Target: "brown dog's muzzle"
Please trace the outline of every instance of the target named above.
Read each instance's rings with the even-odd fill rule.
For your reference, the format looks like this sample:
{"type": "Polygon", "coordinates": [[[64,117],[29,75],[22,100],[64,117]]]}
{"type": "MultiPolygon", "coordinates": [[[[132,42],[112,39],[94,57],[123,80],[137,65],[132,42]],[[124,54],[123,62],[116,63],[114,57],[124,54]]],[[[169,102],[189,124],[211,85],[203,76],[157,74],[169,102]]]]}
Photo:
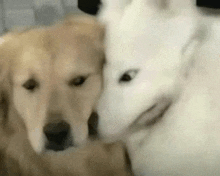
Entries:
{"type": "Polygon", "coordinates": [[[71,135],[71,130],[70,125],[66,122],[62,120],[58,122],[48,123],[48,124],[44,126],[43,131],[46,137],[47,141],[46,148],[47,150],[60,151],[64,150],[74,145],[73,144],[73,143],[71,135]]]}

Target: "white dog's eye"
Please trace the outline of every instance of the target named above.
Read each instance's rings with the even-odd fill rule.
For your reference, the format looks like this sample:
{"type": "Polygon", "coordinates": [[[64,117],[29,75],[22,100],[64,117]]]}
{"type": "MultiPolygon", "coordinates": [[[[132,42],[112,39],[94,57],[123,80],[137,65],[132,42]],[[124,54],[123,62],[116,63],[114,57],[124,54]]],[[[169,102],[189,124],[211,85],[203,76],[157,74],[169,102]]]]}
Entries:
{"type": "Polygon", "coordinates": [[[120,76],[119,83],[125,82],[129,82],[134,79],[137,74],[139,70],[135,69],[133,70],[126,71],[121,77],[120,76]]]}
{"type": "Polygon", "coordinates": [[[87,78],[88,77],[83,76],[79,76],[75,78],[70,81],[69,84],[71,86],[78,86],[76,87],[83,85],[85,82],[87,78]]]}
{"type": "Polygon", "coordinates": [[[34,91],[34,89],[35,89],[39,86],[37,82],[33,79],[30,79],[24,83],[23,86],[25,89],[32,91],[34,91]]]}

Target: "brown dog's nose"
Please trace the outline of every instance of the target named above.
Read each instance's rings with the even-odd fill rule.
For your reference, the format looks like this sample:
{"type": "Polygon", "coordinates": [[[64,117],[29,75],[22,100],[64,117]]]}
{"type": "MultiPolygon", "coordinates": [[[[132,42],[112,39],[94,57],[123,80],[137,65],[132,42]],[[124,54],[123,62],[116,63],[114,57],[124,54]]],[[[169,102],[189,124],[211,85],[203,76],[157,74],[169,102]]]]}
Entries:
{"type": "Polygon", "coordinates": [[[59,123],[49,123],[45,126],[43,130],[46,137],[48,141],[47,149],[56,151],[61,150],[65,150],[63,149],[68,148],[69,143],[70,139],[70,125],[64,121],[60,121],[59,123]]]}

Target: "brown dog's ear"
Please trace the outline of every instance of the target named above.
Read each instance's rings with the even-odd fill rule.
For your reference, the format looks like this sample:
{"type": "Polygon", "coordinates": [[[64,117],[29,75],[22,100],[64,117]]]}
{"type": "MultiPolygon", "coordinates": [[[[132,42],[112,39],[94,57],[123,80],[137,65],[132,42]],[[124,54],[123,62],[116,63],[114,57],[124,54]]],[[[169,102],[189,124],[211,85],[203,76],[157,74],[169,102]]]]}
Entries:
{"type": "Polygon", "coordinates": [[[10,60],[11,59],[14,52],[11,51],[13,51],[15,46],[16,46],[16,40],[13,40],[17,34],[19,32],[12,32],[14,33],[9,33],[0,38],[0,86],[1,86],[8,72],[10,60]]]}
{"type": "Polygon", "coordinates": [[[5,68],[4,70],[5,61],[3,59],[1,52],[2,48],[1,48],[3,44],[4,41],[1,37],[0,41],[1,39],[0,50],[0,128],[2,124],[4,119],[5,119],[7,108],[6,109],[7,103],[5,97],[4,90],[2,89],[4,89],[3,85],[4,87],[4,82],[5,68]]]}
{"type": "Polygon", "coordinates": [[[14,133],[15,127],[18,128],[20,127],[20,124],[18,123],[17,112],[13,112],[16,111],[8,105],[10,105],[10,97],[11,85],[9,76],[11,59],[12,60],[17,54],[17,49],[19,42],[20,41],[16,40],[17,33],[11,33],[7,34],[1,38],[0,51],[0,150],[4,150],[7,146],[10,140],[11,135],[14,133]]]}
{"type": "Polygon", "coordinates": [[[8,114],[8,107],[9,109],[8,103],[8,99],[5,90],[5,81],[6,71],[8,68],[6,60],[4,58],[4,49],[3,49],[5,44],[5,40],[4,38],[0,38],[0,153],[3,149],[4,150],[8,143],[8,136],[6,131],[5,130],[5,125],[8,114]]]}
{"type": "Polygon", "coordinates": [[[0,39],[0,76],[0,125],[2,125],[4,120],[6,119],[8,112],[8,107],[9,101],[7,93],[8,89],[8,85],[9,85],[7,80],[9,69],[9,65],[10,61],[7,53],[11,54],[10,53],[12,52],[9,52],[10,47],[7,46],[8,39],[9,40],[10,40],[12,36],[9,34],[0,39]]]}
{"type": "Polygon", "coordinates": [[[67,26],[72,26],[77,28],[79,29],[81,34],[88,37],[94,41],[94,43],[98,48],[103,49],[103,42],[105,33],[105,29],[104,25],[100,23],[96,17],[88,15],[67,15],[63,21],[63,24],[67,26]]]}
{"type": "Polygon", "coordinates": [[[104,50],[104,41],[105,33],[105,29],[104,25],[100,24],[97,24],[97,28],[96,26],[97,30],[97,35],[96,40],[97,38],[96,43],[97,41],[97,46],[103,50],[104,50]]]}

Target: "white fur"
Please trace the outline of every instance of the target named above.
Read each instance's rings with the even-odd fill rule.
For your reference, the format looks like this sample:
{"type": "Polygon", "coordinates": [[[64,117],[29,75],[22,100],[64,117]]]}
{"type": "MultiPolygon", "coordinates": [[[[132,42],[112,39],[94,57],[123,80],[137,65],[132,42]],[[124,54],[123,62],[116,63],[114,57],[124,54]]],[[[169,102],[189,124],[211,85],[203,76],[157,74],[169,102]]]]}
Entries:
{"type": "Polygon", "coordinates": [[[43,151],[45,142],[46,141],[45,137],[42,132],[43,131],[42,127],[38,127],[30,132],[29,133],[29,137],[30,143],[35,151],[39,154],[43,151]]]}
{"type": "Polygon", "coordinates": [[[114,21],[118,19],[121,15],[121,14],[126,6],[130,1],[131,0],[122,0],[120,1],[116,0],[102,0],[102,6],[101,10],[100,10],[98,15],[101,22],[106,23],[113,20],[114,21]]]}
{"type": "Polygon", "coordinates": [[[122,131],[134,121],[134,117],[138,116],[145,110],[157,101],[158,97],[165,94],[168,95],[173,94],[174,91],[178,91],[174,85],[178,83],[180,67],[185,63],[187,63],[187,58],[182,58],[182,53],[184,49],[190,41],[196,31],[197,23],[193,15],[179,14],[174,14],[171,10],[163,12],[158,12],[158,10],[149,10],[148,5],[137,3],[132,3],[126,8],[120,21],[120,23],[110,24],[107,29],[106,42],[106,46],[107,64],[104,71],[104,78],[105,82],[103,95],[100,101],[100,106],[97,107],[100,109],[100,116],[104,116],[100,120],[100,124],[104,118],[108,119],[102,123],[107,123],[99,128],[104,128],[102,133],[118,133],[118,130],[122,131]],[[128,86],[118,84],[120,76],[126,71],[133,68],[141,69],[138,77],[128,86]],[[108,116],[111,116],[111,123],[109,119],[108,116]],[[114,116],[109,115],[114,112],[114,116]]]}
{"type": "MultiPolygon", "coordinates": [[[[106,54],[107,62],[104,69],[104,90],[97,108],[99,116],[99,131],[102,137],[111,140],[123,139],[126,143],[131,157],[132,165],[135,175],[160,176],[167,175],[171,176],[178,175],[186,176],[215,175],[220,175],[220,158],[218,157],[220,153],[220,144],[219,140],[220,134],[220,122],[219,118],[220,110],[220,95],[219,90],[220,84],[218,76],[220,73],[220,47],[219,24],[214,21],[213,26],[208,29],[201,23],[201,18],[193,6],[194,0],[183,1],[173,0],[164,8],[161,5],[162,1],[142,0],[134,0],[118,11],[119,17],[115,20],[111,17],[105,22],[107,31],[106,38],[106,54]],[[141,128],[134,133],[131,128],[142,113],[151,107],[156,103],[160,105],[164,98],[168,103],[173,102],[170,108],[164,116],[163,119],[152,126],[141,128]],[[139,70],[134,79],[128,83],[118,83],[122,74],[131,69],[139,70]]],[[[152,113],[146,113],[142,118],[149,120],[153,119],[152,113]]],[[[107,12],[110,16],[111,9],[107,12]]]]}

